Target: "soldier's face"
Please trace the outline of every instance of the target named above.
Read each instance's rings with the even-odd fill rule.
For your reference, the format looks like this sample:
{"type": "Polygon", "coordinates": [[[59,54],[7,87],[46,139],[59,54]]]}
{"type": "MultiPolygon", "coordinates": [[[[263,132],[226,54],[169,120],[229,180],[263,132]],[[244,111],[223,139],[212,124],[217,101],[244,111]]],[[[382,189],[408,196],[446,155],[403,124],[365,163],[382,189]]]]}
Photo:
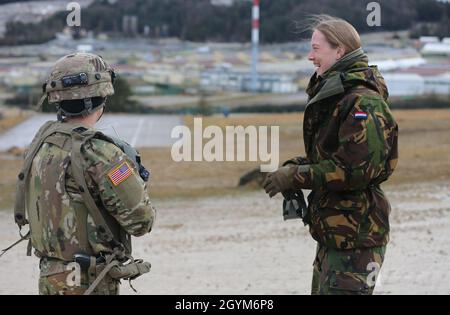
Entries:
{"type": "Polygon", "coordinates": [[[344,56],[343,49],[339,47],[333,48],[326,38],[322,32],[315,30],[312,36],[311,41],[311,50],[307,58],[314,64],[317,75],[321,75],[333,66],[335,62],[344,56]]]}

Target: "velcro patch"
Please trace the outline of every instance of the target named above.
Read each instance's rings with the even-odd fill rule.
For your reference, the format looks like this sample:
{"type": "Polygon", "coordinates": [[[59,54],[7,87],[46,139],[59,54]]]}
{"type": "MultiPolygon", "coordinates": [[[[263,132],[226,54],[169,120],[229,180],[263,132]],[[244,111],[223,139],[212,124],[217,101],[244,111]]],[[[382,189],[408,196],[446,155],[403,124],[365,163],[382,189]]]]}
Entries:
{"type": "Polygon", "coordinates": [[[129,177],[133,174],[133,170],[129,165],[127,162],[124,162],[118,166],[108,173],[108,176],[113,184],[116,186],[123,182],[129,177]]]}

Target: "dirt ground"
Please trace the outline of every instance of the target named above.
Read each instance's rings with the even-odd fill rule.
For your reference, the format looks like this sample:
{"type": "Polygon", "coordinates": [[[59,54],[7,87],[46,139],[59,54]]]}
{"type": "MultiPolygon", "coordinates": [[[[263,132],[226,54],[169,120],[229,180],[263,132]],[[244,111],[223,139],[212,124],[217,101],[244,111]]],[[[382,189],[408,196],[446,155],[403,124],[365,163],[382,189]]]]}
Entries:
{"type": "MultiPolygon", "coordinates": [[[[250,163],[180,163],[170,162],[170,149],[143,149],[144,162],[152,169],[151,195],[159,213],[152,234],[134,240],[135,257],[146,258],[153,266],[152,272],[133,284],[143,294],[309,294],[315,244],[300,221],[283,222],[281,215],[281,197],[270,200],[261,190],[252,188],[238,189],[236,185],[241,174],[255,165],[250,163]]],[[[450,163],[450,110],[395,111],[400,127],[400,162],[395,175],[384,187],[392,204],[392,228],[391,239],[376,294],[450,294],[450,277],[448,273],[450,262],[450,163]]],[[[25,257],[25,243],[0,258],[0,265],[9,272],[0,274],[0,294],[37,294],[38,259],[25,257]]],[[[281,160],[290,156],[302,153],[301,114],[285,115],[266,115],[235,117],[225,121],[217,117],[208,118],[208,124],[278,124],[281,131],[281,160]]],[[[0,157],[0,209],[10,209],[13,193],[13,183],[21,161],[4,153],[0,157]]],[[[17,231],[10,211],[0,211],[0,249],[17,240],[17,231]]],[[[124,282],[122,294],[134,294],[124,282]]]]}
{"type": "MultiPolygon", "coordinates": [[[[152,272],[136,281],[134,286],[142,294],[309,294],[315,245],[304,226],[298,221],[282,222],[279,197],[270,201],[263,192],[252,192],[238,196],[226,196],[210,198],[154,201],[159,210],[154,230],[150,235],[134,240],[135,257],[145,258],[153,264],[152,272]]],[[[450,278],[448,271],[450,264],[450,184],[439,183],[416,185],[403,185],[387,190],[393,205],[392,220],[392,238],[381,274],[381,283],[376,290],[376,294],[450,294],[450,278]]],[[[1,259],[1,264],[6,272],[0,274],[0,294],[37,294],[38,258],[25,257],[25,243],[14,249],[1,259]]],[[[0,243],[2,247],[16,240],[17,234],[11,215],[3,212],[0,216],[0,243]]],[[[124,282],[122,294],[134,294],[124,282]]]]}

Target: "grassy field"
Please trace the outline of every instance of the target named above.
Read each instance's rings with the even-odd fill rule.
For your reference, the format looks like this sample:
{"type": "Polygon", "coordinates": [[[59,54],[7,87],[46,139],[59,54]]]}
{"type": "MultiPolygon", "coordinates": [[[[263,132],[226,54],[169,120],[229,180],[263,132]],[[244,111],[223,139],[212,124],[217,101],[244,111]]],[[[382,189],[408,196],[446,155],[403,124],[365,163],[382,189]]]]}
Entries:
{"type": "MultiPolygon", "coordinates": [[[[306,97],[304,93],[302,93],[291,95],[267,93],[256,94],[248,93],[224,93],[206,97],[206,101],[209,106],[221,108],[225,103],[228,108],[234,108],[244,106],[261,105],[261,104],[278,106],[276,105],[286,105],[297,104],[300,102],[306,103],[306,97]]],[[[158,108],[183,109],[187,107],[193,108],[197,107],[201,97],[193,96],[182,96],[176,95],[174,96],[134,96],[133,99],[147,106],[158,108]]]]}
{"type": "MultiPolygon", "coordinates": [[[[394,185],[418,182],[440,181],[450,178],[450,110],[408,110],[394,111],[394,115],[398,121],[400,128],[399,148],[400,156],[398,168],[390,180],[384,185],[394,185]]],[[[154,177],[153,193],[157,196],[169,196],[173,195],[200,196],[207,194],[220,194],[228,191],[237,192],[241,189],[236,188],[239,178],[246,172],[259,165],[259,163],[221,162],[207,163],[203,162],[187,163],[176,163],[170,160],[170,149],[143,150],[144,159],[154,171],[154,177]]],[[[225,119],[221,117],[209,117],[204,119],[204,127],[208,125],[217,125],[223,127],[227,125],[280,125],[280,162],[294,156],[304,154],[302,131],[302,124],[303,114],[262,114],[231,117],[225,119]]],[[[186,124],[192,128],[194,118],[186,117],[186,124]]]]}
{"type": "MultiPolygon", "coordinates": [[[[386,185],[394,185],[424,182],[442,181],[450,178],[450,110],[403,110],[394,112],[400,127],[400,158],[398,168],[391,179],[386,185]]],[[[235,195],[241,194],[257,188],[252,186],[244,189],[236,187],[240,177],[248,171],[259,166],[258,162],[187,162],[175,163],[171,157],[171,148],[141,149],[144,164],[151,170],[152,177],[150,187],[151,195],[155,198],[199,198],[207,196],[228,194],[235,195]]],[[[232,116],[226,119],[218,116],[204,118],[204,127],[208,125],[217,125],[223,127],[230,125],[280,126],[280,163],[293,156],[304,154],[302,134],[302,114],[254,114],[248,115],[232,116]]],[[[12,204],[14,187],[14,183],[21,163],[19,159],[3,153],[0,156],[0,171],[2,175],[0,179],[0,208],[7,208],[12,204]]],[[[187,126],[193,126],[193,117],[187,116],[185,120],[187,126]]]]}
{"type": "Polygon", "coordinates": [[[19,109],[2,109],[0,112],[2,117],[0,120],[0,133],[4,132],[7,130],[23,121],[30,116],[30,113],[19,109]]]}

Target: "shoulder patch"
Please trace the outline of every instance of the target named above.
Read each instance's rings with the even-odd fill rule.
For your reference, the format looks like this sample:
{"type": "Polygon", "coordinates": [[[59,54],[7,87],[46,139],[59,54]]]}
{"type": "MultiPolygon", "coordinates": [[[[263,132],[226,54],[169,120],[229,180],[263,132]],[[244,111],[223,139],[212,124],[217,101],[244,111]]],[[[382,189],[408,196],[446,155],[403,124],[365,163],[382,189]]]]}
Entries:
{"type": "Polygon", "coordinates": [[[362,111],[359,111],[354,114],[354,118],[358,120],[366,120],[368,118],[368,114],[367,113],[362,111]]]}
{"type": "Polygon", "coordinates": [[[129,177],[133,174],[133,170],[127,162],[123,162],[118,166],[108,173],[108,176],[114,186],[117,186],[123,182],[129,177]]]}

